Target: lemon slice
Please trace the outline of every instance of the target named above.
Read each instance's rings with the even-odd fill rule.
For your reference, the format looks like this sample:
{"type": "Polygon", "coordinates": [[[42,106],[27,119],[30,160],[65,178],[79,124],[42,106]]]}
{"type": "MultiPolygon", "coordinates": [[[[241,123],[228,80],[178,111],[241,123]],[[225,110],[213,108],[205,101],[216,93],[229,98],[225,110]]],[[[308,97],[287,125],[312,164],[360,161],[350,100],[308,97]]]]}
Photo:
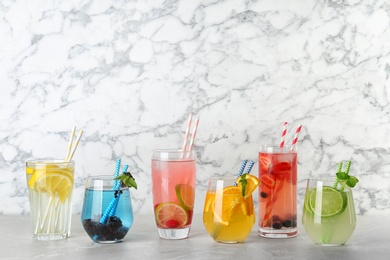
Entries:
{"type": "Polygon", "coordinates": [[[325,186],[321,188],[316,188],[311,191],[308,203],[308,205],[313,212],[317,215],[325,218],[328,217],[332,217],[342,213],[346,207],[346,199],[344,195],[338,190],[328,186],[325,186]]]}
{"type": "Polygon", "coordinates": [[[71,194],[73,186],[73,175],[70,169],[52,168],[54,169],[36,169],[28,182],[28,184],[32,190],[47,192],[53,195],[57,194],[61,202],[63,202],[68,198],[69,194],[71,194]]]}

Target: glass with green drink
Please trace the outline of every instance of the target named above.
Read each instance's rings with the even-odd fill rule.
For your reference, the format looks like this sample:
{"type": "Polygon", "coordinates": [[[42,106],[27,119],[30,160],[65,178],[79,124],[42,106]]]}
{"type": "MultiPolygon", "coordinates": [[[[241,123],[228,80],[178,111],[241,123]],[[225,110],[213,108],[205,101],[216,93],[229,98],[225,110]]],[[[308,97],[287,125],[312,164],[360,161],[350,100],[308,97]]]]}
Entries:
{"type": "Polygon", "coordinates": [[[308,179],[303,209],[302,222],[306,232],[312,241],[316,244],[326,246],[335,246],[345,244],[352,234],[356,225],[356,217],[353,198],[352,189],[357,183],[358,179],[348,174],[351,162],[349,161],[344,172],[341,171],[342,163],[339,164],[336,179],[320,180],[308,179]]]}

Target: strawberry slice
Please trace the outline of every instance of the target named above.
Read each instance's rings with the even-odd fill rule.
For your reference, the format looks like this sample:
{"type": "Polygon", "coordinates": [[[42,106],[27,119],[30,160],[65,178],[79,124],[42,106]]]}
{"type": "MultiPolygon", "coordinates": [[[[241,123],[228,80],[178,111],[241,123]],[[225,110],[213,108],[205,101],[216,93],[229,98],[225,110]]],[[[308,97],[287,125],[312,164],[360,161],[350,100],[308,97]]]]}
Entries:
{"type": "Polygon", "coordinates": [[[275,165],[274,165],[273,169],[273,173],[277,179],[284,180],[289,178],[291,170],[291,164],[288,162],[280,162],[275,165]]]}
{"type": "Polygon", "coordinates": [[[272,164],[272,162],[270,158],[266,156],[260,155],[259,158],[260,163],[260,167],[261,171],[265,172],[269,172],[268,171],[272,164]]]}
{"type": "Polygon", "coordinates": [[[271,189],[275,186],[276,182],[274,177],[272,175],[268,174],[264,174],[263,175],[262,174],[260,178],[261,182],[261,185],[264,185],[270,189],[271,189]]]}

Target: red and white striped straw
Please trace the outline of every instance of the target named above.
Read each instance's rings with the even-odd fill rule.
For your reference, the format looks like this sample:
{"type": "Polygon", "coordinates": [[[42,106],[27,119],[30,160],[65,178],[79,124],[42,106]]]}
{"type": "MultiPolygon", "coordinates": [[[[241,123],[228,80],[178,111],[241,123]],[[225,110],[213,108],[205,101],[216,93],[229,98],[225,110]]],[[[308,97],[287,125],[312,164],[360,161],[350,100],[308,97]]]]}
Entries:
{"type": "Polygon", "coordinates": [[[189,134],[191,124],[192,120],[192,113],[190,113],[188,120],[185,136],[182,148],[183,155],[186,150],[189,134]]]}
{"type": "Polygon", "coordinates": [[[280,147],[282,150],[284,147],[285,142],[285,138],[287,131],[287,126],[288,122],[284,122],[282,134],[281,138],[280,147]]]}
{"type": "Polygon", "coordinates": [[[299,125],[296,130],[293,141],[292,142],[291,151],[293,151],[296,144],[298,140],[298,136],[301,130],[302,126],[303,125],[299,125]]]}
{"type": "Polygon", "coordinates": [[[188,156],[192,150],[194,144],[194,140],[196,135],[199,122],[199,117],[197,120],[196,118],[195,124],[192,135],[189,146],[188,153],[189,151],[188,156]]]}

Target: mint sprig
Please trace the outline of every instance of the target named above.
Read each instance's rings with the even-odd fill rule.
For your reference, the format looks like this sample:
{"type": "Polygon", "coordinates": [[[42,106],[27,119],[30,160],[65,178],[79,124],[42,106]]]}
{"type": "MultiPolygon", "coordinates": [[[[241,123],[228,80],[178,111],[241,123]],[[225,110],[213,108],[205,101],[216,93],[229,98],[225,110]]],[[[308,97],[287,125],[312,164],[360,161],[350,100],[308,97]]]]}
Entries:
{"type": "Polygon", "coordinates": [[[245,173],[246,174],[242,174],[239,181],[241,183],[242,189],[242,196],[245,197],[246,191],[247,182],[246,177],[247,174],[245,173]]]}
{"type": "Polygon", "coordinates": [[[122,184],[130,188],[132,187],[136,189],[137,189],[137,182],[136,184],[135,179],[130,172],[125,172],[115,178],[113,179],[115,180],[119,180],[123,183],[122,184]]]}
{"type": "Polygon", "coordinates": [[[337,171],[336,174],[336,181],[334,185],[334,188],[336,188],[339,183],[345,183],[345,185],[350,186],[348,187],[354,188],[359,181],[355,176],[349,175],[350,165],[351,167],[351,161],[347,161],[345,171],[342,171],[343,163],[344,162],[340,162],[338,165],[337,171]]]}

